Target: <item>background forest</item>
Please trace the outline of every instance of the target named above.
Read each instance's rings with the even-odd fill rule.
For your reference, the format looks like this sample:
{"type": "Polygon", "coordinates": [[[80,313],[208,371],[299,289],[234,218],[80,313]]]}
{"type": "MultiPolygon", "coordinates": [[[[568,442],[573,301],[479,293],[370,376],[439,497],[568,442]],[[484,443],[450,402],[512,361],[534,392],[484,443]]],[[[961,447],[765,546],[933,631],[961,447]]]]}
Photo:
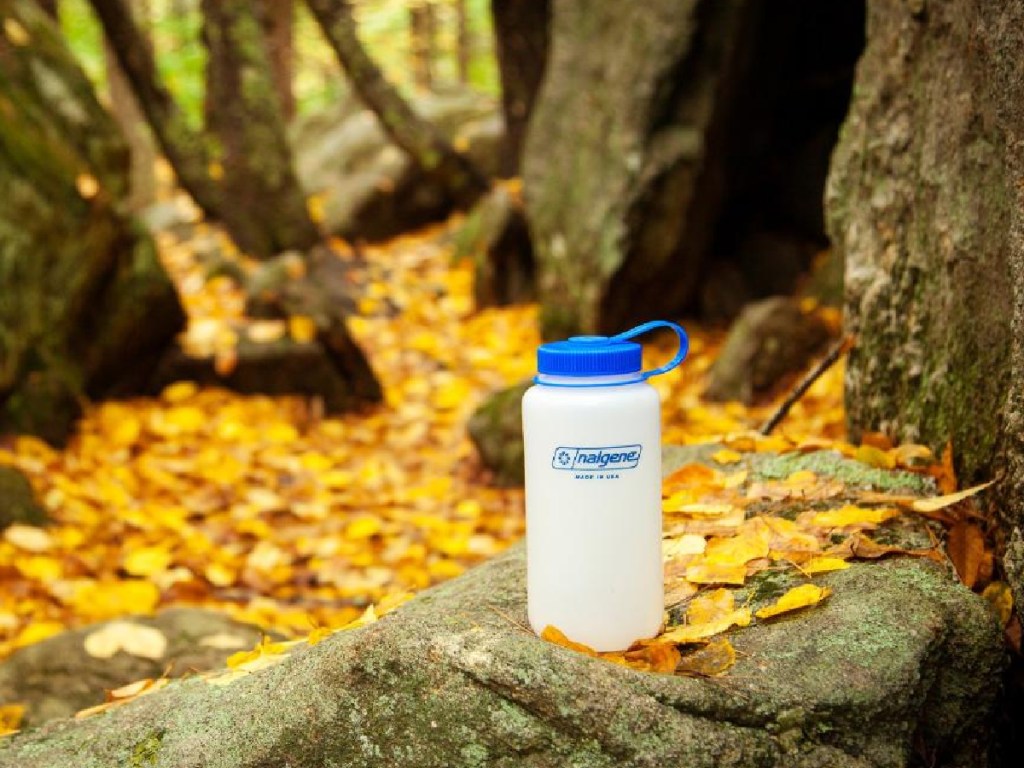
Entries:
{"type": "MultiPolygon", "coordinates": [[[[1017,765],[1024,526],[1024,346],[1024,3],[752,0],[345,0],[0,0],[0,734],[0,766],[629,765],[1017,765]],[[536,370],[537,345],[581,333],[612,335],[654,318],[682,321],[691,337],[684,365],[651,381],[662,402],[665,624],[657,637],[601,654],[552,628],[539,638],[525,625],[522,398],[536,370]]],[[[644,336],[645,369],[673,356],[674,336],[644,336]]]]}

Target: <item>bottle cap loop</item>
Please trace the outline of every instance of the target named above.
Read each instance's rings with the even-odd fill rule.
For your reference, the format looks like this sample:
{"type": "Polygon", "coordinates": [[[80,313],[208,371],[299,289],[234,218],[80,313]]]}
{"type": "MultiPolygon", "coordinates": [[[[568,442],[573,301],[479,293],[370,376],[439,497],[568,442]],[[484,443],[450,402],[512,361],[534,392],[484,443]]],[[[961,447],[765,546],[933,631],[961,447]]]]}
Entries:
{"type": "MultiPolygon", "coordinates": [[[[683,328],[674,323],[659,320],[648,322],[612,337],[598,336],[576,336],[567,340],[549,343],[539,346],[537,356],[538,370],[541,375],[575,378],[617,376],[629,376],[628,380],[616,383],[632,383],[668,372],[680,364],[686,357],[689,345],[688,338],[683,328]],[[642,347],[630,339],[658,328],[671,328],[676,334],[679,341],[679,347],[674,357],[666,365],[647,371],[642,371],[642,347]]],[[[604,386],[604,384],[580,384],[562,384],[562,386],[604,386]]],[[[538,382],[557,385],[552,382],[538,382]]]]}

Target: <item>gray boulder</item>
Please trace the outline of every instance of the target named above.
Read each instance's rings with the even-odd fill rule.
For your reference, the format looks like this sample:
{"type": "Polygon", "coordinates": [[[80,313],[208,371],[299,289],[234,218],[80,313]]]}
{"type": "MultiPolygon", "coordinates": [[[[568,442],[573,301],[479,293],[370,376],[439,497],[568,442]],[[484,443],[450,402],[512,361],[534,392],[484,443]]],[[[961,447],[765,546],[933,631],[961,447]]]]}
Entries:
{"type": "MultiPolygon", "coordinates": [[[[526,628],[523,548],[517,547],[459,578],[423,593],[401,609],[364,628],[338,633],[313,646],[299,645],[282,662],[219,686],[194,676],[96,718],[56,723],[0,741],[0,766],[26,768],[102,768],[125,765],[224,768],[343,766],[449,767],[514,766],[598,768],[628,766],[867,768],[922,764],[979,768],[988,764],[989,726],[1004,659],[1000,628],[985,602],[961,586],[946,568],[929,561],[908,558],[861,564],[819,578],[834,589],[831,599],[811,610],[729,633],[739,661],[726,675],[709,679],[637,672],[541,641],[526,628]]],[[[769,477],[774,467],[764,462],[750,469],[753,476],[769,477]]],[[[692,452],[672,451],[673,462],[694,460],[692,452]]],[[[820,471],[827,475],[830,456],[817,456],[820,471]]]]}
{"type": "Polygon", "coordinates": [[[248,650],[259,642],[263,634],[258,627],[237,622],[224,615],[201,609],[179,608],[162,611],[154,617],[132,617],[124,621],[158,629],[167,640],[166,652],[158,659],[145,658],[120,651],[108,659],[92,657],[85,648],[85,638],[108,625],[108,622],[62,633],[19,650],[0,663],[0,704],[19,703],[26,706],[22,727],[33,727],[58,718],[68,718],[78,711],[104,702],[106,691],[115,690],[129,683],[147,678],[156,679],[166,674],[174,677],[222,667],[229,655],[239,650],[248,650]]]}

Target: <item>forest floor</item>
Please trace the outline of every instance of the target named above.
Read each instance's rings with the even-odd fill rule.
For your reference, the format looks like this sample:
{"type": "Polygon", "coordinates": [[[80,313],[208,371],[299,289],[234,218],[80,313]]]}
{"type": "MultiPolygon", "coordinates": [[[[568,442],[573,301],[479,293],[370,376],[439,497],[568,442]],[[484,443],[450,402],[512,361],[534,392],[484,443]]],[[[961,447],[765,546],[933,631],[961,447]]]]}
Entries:
{"type": "MultiPolygon", "coordinates": [[[[14,525],[0,541],[0,657],[69,627],[172,605],[201,604],[291,636],[348,623],[372,604],[387,608],[425,587],[457,575],[523,535],[522,491],[491,488],[466,435],[467,418],[488,393],[532,376],[537,340],[534,305],[474,311],[470,263],[453,264],[449,239],[455,220],[367,249],[351,273],[361,300],[349,324],[385,387],[385,404],[370,411],[326,419],[300,398],[245,396],[179,382],[156,397],[90,405],[76,435],[65,450],[56,450],[25,436],[0,446],[0,462],[17,466],[29,476],[54,523],[47,530],[14,525]]],[[[158,239],[163,257],[180,289],[189,317],[185,346],[218,349],[230,366],[232,346],[242,332],[259,341],[305,333],[301,317],[287,323],[243,320],[241,291],[227,276],[207,280],[190,243],[163,232],[158,239]]],[[[773,408],[702,402],[703,379],[724,334],[689,326],[692,352],[682,367],[652,381],[662,397],[665,442],[699,443],[754,429],[773,408]]],[[[841,364],[822,377],[791,411],[776,437],[757,440],[765,451],[809,438],[828,444],[842,439],[841,364]]],[[[652,363],[672,353],[654,343],[645,352],[652,363]]]]}

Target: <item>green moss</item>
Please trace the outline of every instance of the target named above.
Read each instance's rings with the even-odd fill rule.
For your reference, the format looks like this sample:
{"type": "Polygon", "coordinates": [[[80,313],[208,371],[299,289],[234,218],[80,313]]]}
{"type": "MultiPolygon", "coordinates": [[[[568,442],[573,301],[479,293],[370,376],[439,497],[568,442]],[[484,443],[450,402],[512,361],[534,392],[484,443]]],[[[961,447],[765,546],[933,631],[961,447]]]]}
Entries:
{"type": "Polygon", "coordinates": [[[164,734],[164,730],[159,730],[154,732],[133,747],[131,755],[131,768],[148,768],[156,765],[160,750],[164,734]]]}
{"type": "Polygon", "coordinates": [[[878,469],[847,458],[834,451],[820,451],[806,454],[796,453],[751,457],[755,478],[763,480],[782,480],[797,471],[808,470],[820,476],[830,477],[841,481],[850,486],[887,491],[901,490],[916,493],[925,493],[931,490],[930,481],[918,475],[903,471],[878,469]]]}

